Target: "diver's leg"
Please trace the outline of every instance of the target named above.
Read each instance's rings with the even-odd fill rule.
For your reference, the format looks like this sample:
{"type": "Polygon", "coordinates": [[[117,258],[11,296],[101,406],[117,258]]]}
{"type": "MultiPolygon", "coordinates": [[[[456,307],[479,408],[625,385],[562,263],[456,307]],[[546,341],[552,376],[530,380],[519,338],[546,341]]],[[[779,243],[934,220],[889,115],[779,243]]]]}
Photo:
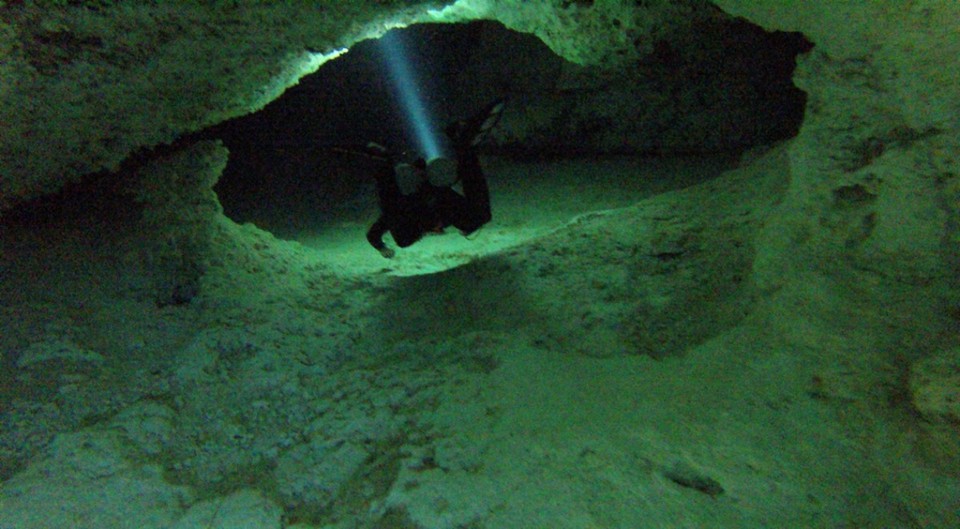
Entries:
{"type": "Polygon", "coordinates": [[[368,240],[378,249],[383,246],[382,236],[386,231],[390,232],[396,244],[402,248],[408,247],[421,238],[423,234],[417,222],[417,217],[413,209],[413,205],[408,197],[403,196],[400,189],[392,166],[388,166],[376,173],[376,181],[379,203],[382,215],[370,230],[376,235],[378,231],[379,237],[374,237],[368,231],[368,240]]]}
{"type": "Polygon", "coordinates": [[[461,224],[456,226],[467,234],[474,231],[492,219],[488,185],[484,175],[475,149],[467,148],[458,152],[458,175],[463,187],[465,203],[461,224]]]}

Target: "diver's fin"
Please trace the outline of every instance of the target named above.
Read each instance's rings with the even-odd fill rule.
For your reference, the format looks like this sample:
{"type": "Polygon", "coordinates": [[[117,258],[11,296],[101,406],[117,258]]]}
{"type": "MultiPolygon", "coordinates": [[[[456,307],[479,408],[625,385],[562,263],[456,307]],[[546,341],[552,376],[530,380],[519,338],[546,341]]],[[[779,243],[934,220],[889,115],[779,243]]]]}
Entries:
{"type": "Polygon", "coordinates": [[[485,138],[488,132],[498,124],[505,106],[505,99],[499,99],[484,107],[481,111],[468,119],[457,121],[447,126],[445,131],[458,147],[476,146],[485,138]]]}

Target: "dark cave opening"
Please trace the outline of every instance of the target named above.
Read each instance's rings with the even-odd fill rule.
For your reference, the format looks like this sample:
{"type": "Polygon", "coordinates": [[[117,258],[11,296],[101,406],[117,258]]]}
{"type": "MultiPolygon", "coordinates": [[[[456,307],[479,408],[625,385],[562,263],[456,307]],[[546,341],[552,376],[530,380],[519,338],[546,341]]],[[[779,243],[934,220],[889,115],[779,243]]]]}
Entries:
{"type": "MultiPolygon", "coordinates": [[[[534,36],[511,31],[497,22],[480,21],[463,24],[421,24],[395,31],[402,32],[422,80],[419,93],[434,112],[437,125],[453,120],[497,97],[508,97],[509,105],[501,129],[483,149],[483,153],[525,159],[612,155],[655,156],[735,153],[795,136],[803,119],[806,96],[790,81],[797,56],[813,47],[800,33],[769,32],[744,20],[723,17],[696,28],[688,37],[697,41],[656,42],[654,53],[639,60],[633,72],[601,73],[566,62],[534,36]],[[652,107],[666,101],[669,108],[652,107]]],[[[228,121],[203,132],[201,136],[222,139],[231,151],[229,164],[215,189],[228,216],[238,222],[252,222],[282,238],[298,239],[340,216],[374,219],[377,213],[369,160],[333,151],[332,146],[361,146],[372,140],[400,151],[414,148],[390,87],[376,40],[357,43],[346,54],[327,63],[258,113],[228,121]]]]}

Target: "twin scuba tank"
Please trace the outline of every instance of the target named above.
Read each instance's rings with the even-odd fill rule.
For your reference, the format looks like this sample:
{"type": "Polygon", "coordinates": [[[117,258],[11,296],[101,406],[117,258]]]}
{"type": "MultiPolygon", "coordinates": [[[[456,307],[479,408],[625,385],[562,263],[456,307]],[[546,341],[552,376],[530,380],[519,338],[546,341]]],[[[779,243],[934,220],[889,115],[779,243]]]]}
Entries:
{"type": "Polygon", "coordinates": [[[440,156],[425,162],[421,159],[408,163],[403,162],[395,165],[394,170],[398,186],[402,195],[409,195],[415,192],[426,183],[438,187],[450,187],[458,182],[456,160],[440,156]]]}

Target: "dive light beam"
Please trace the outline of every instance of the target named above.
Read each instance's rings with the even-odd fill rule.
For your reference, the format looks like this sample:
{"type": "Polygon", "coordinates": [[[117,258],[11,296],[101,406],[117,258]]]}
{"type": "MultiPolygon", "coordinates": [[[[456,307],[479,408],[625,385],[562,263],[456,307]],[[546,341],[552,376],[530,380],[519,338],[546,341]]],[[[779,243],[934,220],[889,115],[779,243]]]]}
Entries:
{"type": "Polygon", "coordinates": [[[437,157],[441,154],[436,132],[433,128],[423,101],[419,96],[417,84],[403,43],[396,31],[389,31],[380,40],[380,45],[394,85],[399,95],[401,103],[408,115],[413,132],[420,146],[425,159],[430,160],[437,157]]]}

